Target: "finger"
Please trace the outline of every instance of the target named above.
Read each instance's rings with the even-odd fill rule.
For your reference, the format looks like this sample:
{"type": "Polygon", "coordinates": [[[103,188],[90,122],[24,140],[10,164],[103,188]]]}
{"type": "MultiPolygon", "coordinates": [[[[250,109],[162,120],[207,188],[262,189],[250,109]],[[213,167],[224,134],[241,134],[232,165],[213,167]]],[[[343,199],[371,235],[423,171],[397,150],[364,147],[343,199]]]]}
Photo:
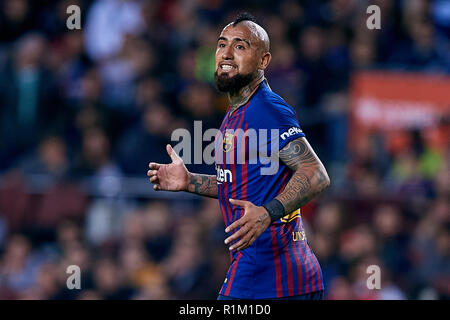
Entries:
{"type": "Polygon", "coordinates": [[[153,187],[154,190],[157,191],[161,190],[160,185],[159,184],[155,184],[153,187]]]}
{"type": "Polygon", "coordinates": [[[152,169],[158,170],[162,165],[162,164],[152,162],[150,163],[149,164],[149,168],[152,169]]]}
{"type": "Polygon", "coordinates": [[[148,170],[147,175],[150,177],[158,174],[156,173],[159,171],[155,170],[148,170]]]}
{"type": "Polygon", "coordinates": [[[153,176],[150,178],[150,182],[153,183],[158,183],[159,180],[157,176],[153,176]]]}
{"type": "Polygon", "coordinates": [[[243,249],[249,246],[249,243],[252,236],[252,234],[247,233],[241,240],[234,244],[228,249],[230,250],[234,250],[234,249],[238,250],[238,251],[243,249]]]}
{"type": "Polygon", "coordinates": [[[246,248],[251,246],[256,239],[256,234],[254,234],[246,244],[241,247],[235,249],[239,251],[246,249],[246,248]]]}
{"type": "Polygon", "coordinates": [[[256,239],[256,238],[255,234],[253,234],[248,241],[243,243],[243,244],[238,246],[238,244],[234,245],[233,248],[238,251],[244,250],[245,249],[251,246],[252,244],[256,239]]]}
{"type": "Polygon", "coordinates": [[[231,204],[243,207],[245,207],[251,202],[243,200],[233,199],[230,198],[229,200],[231,204]]]}
{"type": "Polygon", "coordinates": [[[245,214],[243,217],[238,220],[234,222],[225,229],[225,233],[226,231],[227,233],[244,224],[245,224],[246,220],[245,214]]]}
{"type": "Polygon", "coordinates": [[[248,231],[248,227],[247,229],[244,225],[243,227],[232,235],[225,239],[225,244],[231,243],[233,241],[239,238],[242,238],[248,231]]]}
{"type": "Polygon", "coordinates": [[[237,249],[235,250],[239,251],[243,245],[247,243],[247,239],[242,239],[235,244],[229,247],[230,252],[231,251],[237,249]]]}
{"type": "Polygon", "coordinates": [[[173,149],[170,144],[167,144],[166,148],[167,152],[169,155],[172,161],[173,162],[177,162],[181,161],[181,159],[178,155],[173,149]]]}

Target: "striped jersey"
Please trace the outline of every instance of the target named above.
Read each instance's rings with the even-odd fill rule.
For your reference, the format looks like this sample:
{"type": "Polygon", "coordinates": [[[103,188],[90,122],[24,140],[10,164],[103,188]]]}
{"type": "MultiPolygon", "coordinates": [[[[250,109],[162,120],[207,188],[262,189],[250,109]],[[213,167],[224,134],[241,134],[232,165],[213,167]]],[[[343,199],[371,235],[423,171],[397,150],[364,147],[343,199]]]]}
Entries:
{"type": "MultiPolygon", "coordinates": [[[[305,136],[299,125],[295,111],[279,96],[272,92],[265,79],[247,103],[232,112],[228,109],[215,141],[215,164],[217,173],[218,197],[221,211],[226,227],[243,216],[244,211],[241,207],[231,205],[229,198],[251,201],[254,205],[260,206],[273,199],[282,192],[294,172],[277,158],[278,151],[297,138],[305,136]]],[[[237,298],[252,299],[274,298],[300,295],[316,291],[323,290],[322,272],[319,263],[308,244],[299,209],[272,223],[248,248],[238,252],[234,250],[230,253],[231,263],[224,282],[220,291],[221,295],[237,298]]],[[[238,228],[230,232],[227,236],[238,230],[238,228]]]]}

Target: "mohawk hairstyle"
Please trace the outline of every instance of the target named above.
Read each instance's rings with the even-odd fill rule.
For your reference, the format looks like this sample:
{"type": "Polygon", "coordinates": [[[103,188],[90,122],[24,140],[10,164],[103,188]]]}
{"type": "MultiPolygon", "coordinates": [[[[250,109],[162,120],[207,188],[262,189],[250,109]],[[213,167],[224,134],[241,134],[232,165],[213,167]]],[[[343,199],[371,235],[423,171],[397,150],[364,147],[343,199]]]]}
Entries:
{"type": "Polygon", "coordinates": [[[240,13],[232,23],[233,26],[235,26],[239,23],[243,21],[251,21],[255,23],[257,23],[255,17],[250,14],[247,12],[242,12],[244,13],[240,13]]]}

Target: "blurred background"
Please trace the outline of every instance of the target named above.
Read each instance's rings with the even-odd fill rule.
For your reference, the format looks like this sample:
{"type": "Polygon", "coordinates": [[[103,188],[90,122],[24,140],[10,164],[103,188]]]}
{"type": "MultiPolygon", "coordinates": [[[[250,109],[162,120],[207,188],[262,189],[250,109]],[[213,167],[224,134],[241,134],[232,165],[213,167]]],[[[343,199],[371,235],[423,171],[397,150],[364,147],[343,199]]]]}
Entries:
{"type": "MultiPolygon", "coordinates": [[[[329,172],[332,183],[329,189],[302,209],[308,240],[322,265],[327,299],[448,299],[450,295],[449,223],[450,167],[449,129],[450,103],[450,0],[324,0],[320,1],[216,0],[100,0],[96,1],[4,0],[0,2],[0,299],[216,299],[229,264],[223,223],[217,201],[182,193],[154,192],[146,176],[149,161],[170,162],[164,149],[174,128],[193,128],[193,120],[202,120],[203,130],[219,127],[229,101],[215,90],[213,82],[215,44],[222,28],[244,10],[253,14],[270,35],[273,59],[266,75],[273,90],[295,107],[303,130],[329,172]],[[373,264],[381,266],[381,290],[366,289],[366,267],[373,264]],[[81,268],[81,290],[66,289],[66,268],[73,263],[81,268]],[[381,8],[381,30],[368,30],[366,8],[373,3],[381,8]],[[81,30],[67,30],[67,6],[75,4],[81,8],[81,30]]],[[[216,174],[212,165],[190,165],[188,170],[216,174]]]]}

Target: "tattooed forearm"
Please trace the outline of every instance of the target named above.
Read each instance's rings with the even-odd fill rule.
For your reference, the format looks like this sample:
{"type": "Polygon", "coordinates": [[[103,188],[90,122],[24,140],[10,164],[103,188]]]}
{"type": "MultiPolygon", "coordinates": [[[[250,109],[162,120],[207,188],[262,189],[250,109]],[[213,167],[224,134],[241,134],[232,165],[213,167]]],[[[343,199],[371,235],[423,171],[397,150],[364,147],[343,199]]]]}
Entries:
{"type": "Polygon", "coordinates": [[[283,204],[286,213],[292,212],[304,205],[320,193],[329,186],[330,181],[325,169],[320,160],[314,152],[305,138],[300,138],[291,142],[284,148],[280,152],[280,158],[289,168],[295,172],[283,191],[275,198],[283,204]]]}
{"type": "Polygon", "coordinates": [[[310,171],[308,172],[304,172],[299,169],[291,178],[283,192],[276,197],[283,205],[287,214],[303,206],[320,193],[329,185],[329,178],[320,170],[314,172],[310,171]]]}
{"type": "Polygon", "coordinates": [[[218,198],[218,190],[216,176],[210,175],[195,174],[189,173],[189,184],[187,190],[189,192],[198,194],[207,197],[218,198]]]}

